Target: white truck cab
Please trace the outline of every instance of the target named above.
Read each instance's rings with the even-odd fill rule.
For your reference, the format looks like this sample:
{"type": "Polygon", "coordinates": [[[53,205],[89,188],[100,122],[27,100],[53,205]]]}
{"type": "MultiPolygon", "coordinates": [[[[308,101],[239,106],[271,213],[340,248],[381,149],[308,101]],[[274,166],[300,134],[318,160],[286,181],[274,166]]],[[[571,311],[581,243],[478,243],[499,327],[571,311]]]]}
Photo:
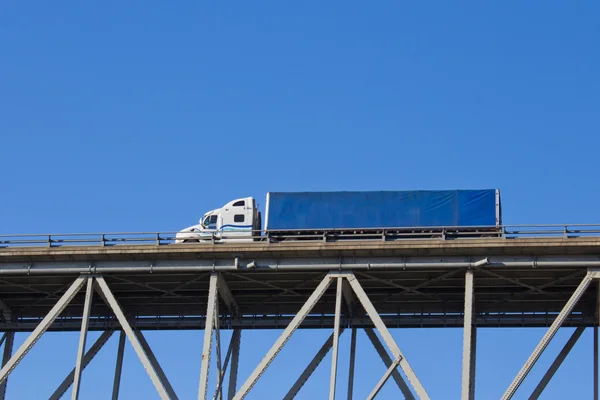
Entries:
{"type": "Polygon", "coordinates": [[[184,243],[197,242],[212,243],[213,239],[217,242],[221,243],[228,242],[242,242],[253,241],[256,237],[260,236],[261,222],[261,217],[256,205],[255,200],[251,197],[247,197],[231,201],[221,208],[209,211],[200,219],[199,224],[188,227],[177,233],[175,243],[184,243]]]}

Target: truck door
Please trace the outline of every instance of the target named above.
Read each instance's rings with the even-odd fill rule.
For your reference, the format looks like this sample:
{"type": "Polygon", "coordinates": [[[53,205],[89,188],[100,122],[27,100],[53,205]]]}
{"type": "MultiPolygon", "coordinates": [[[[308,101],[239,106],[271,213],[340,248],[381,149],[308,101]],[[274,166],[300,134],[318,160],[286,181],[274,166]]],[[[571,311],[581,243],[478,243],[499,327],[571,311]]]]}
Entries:
{"type": "Polygon", "coordinates": [[[224,234],[229,238],[234,238],[236,239],[251,236],[251,232],[253,225],[253,208],[251,199],[241,199],[234,202],[225,214],[227,219],[224,222],[225,229],[224,234]]]}

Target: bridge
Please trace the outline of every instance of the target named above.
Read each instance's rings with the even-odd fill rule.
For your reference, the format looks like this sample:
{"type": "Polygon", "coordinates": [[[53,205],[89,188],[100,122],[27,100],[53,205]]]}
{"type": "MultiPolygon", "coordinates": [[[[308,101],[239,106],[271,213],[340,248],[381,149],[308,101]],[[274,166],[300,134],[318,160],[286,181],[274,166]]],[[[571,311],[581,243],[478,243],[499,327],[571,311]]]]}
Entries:
{"type": "MultiPolygon", "coordinates": [[[[45,331],[80,331],[79,352],[74,368],[49,398],[58,399],[72,386],[77,399],[82,371],[115,331],[120,333],[113,399],[118,397],[125,339],[130,341],[162,399],[178,398],[141,332],[149,330],[204,329],[203,353],[199,365],[199,399],[221,397],[244,399],[296,329],[329,329],[331,336],[290,389],[286,399],[293,399],[328,352],[333,352],[329,398],[336,394],[338,338],[343,329],[352,331],[350,382],[354,379],[354,358],[357,330],[363,328],[388,369],[368,398],[372,400],[391,377],[406,399],[430,399],[425,389],[389,329],[412,327],[463,327],[462,399],[474,399],[477,327],[540,327],[547,332],[508,387],[502,399],[511,399],[560,327],[577,328],[530,398],[538,398],[585,328],[593,328],[595,393],[598,399],[598,288],[592,284],[600,278],[600,227],[588,225],[551,225],[528,227],[502,227],[501,234],[478,237],[468,230],[442,228],[424,233],[388,231],[352,235],[333,232],[274,238],[258,231],[255,242],[239,243],[174,243],[174,233],[114,233],[55,235],[0,235],[0,327],[4,352],[0,377],[0,397],[4,398],[8,377],[45,331]],[[244,329],[281,329],[281,335],[250,376],[238,383],[239,350],[244,329]],[[217,378],[209,391],[212,341],[217,341],[217,378]],[[223,361],[219,331],[234,330],[223,361]],[[13,352],[14,332],[30,332],[28,339],[13,352]],[[99,339],[85,352],[88,330],[103,331],[99,339]],[[229,374],[229,383],[223,382],[226,370],[229,374]]],[[[350,384],[347,398],[353,398],[350,384]]]]}

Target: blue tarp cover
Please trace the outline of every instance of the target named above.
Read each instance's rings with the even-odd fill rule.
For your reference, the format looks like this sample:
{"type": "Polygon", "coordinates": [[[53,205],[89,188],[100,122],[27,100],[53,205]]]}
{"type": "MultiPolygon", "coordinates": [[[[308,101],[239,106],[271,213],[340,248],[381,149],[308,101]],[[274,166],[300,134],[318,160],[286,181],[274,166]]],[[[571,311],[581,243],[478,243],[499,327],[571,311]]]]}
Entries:
{"type": "Polygon", "coordinates": [[[310,229],[368,228],[467,226],[497,226],[496,197],[496,189],[485,190],[444,190],[345,192],[269,192],[267,216],[267,230],[310,229]]]}

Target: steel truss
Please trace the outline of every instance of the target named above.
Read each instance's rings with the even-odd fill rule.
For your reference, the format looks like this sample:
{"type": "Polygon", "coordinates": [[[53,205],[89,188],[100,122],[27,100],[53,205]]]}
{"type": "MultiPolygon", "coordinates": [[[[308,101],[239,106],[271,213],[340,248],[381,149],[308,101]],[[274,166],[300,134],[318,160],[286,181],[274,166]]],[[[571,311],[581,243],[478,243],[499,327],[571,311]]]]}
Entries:
{"type": "MultiPolygon", "coordinates": [[[[126,335],[151,379],[157,391],[162,399],[177,399],[174,391],[144,338],[141,332],[132,329],[121,307],[104,279],[101,275],[82,275],[75,280],[51,310],[10,359],[3,363],[3,367],[0,371],[0,384],[5,384],[8,377],[57,317],[87,283],[85,301],[78,353],[75,368],[50,398],[59,399],[73,384],[72,399],[78,399],[82,371],[114,332],[106,330],[88,351],[84,354],[88,328],[88,322],[94,289],[111,309],[121,325],[123,332],[121,336],[115,378],[113,399],[117,399],[120,380],[121,365],[123,358],[124,339],[123,335],[126,335]]],[[[5,360],[10,352],[5,350],[5,360]]]]}
{"type": "MultiPolygon", "coordinates": [[[[547,331],[504,394],[501,399],[506,400],[512,399],[515,394],[533,367],[568,316],[582,297],[592,282],[600,280],[600,269],[589,269],[587,273],[577,288],[547,331]]],[[[581,335],[584,328],[579,327],[573,334],[530,397],[532,399],[537,399],[541,394],[548,383],[581,335]]],[[[597,322],[594,327],[594,398],[598,399],[598,345],[597,322]]],[[[597,307],[596,314],[600,313],[600,308],[597,307]]]]}
{"type": "MultiPolygon", "coordinates": [[[[429,395],[391,334],[388,327],[357,278],[362,275],[369,277],[367,273],[337,270],[326,273],[261,361],[238,389],[237,384],[242,329],[238,327],[243,316],[222,272],[215,271],[210,273],[198,394],[198,399],[224,400],[240,400],[246,397],[294,333],[301,325],[331,285],[335,281],[335,297],[332,333],[284,397],[286,400],[295,398],[304,385],[328,353],[332,352],[328,399],[334,400],[339,390],[336,384],[338,373],[339,336],[347,330],[351,331],[350,359],[347,398],[354,399],[356,338],[358,328],[354,322],[368,319],[372,326],[362,327],[387,369],[366,399],[374,399],[388,380],[392,377],[405,399],[429,399],[429,395]],[[233,333],[223,361],[220,336],[223,318],[227,318],[233,333]],[[217,383],[209,389],[209,373],[213,341],[216,345],[217,383]],[[220,303],[225,304],[227,311],[219,312],[220,303]],[[224,381],[229,372],[229,383],[224,381]]],[[[2,367],[0,371],[0,400],[4,398],[9,375],[85,285],[85,298],[80,326],[80,339],[74,368],[49,398],[58,400],[72,387],[72,399],[79,399],[82,372],[118,328],[114,326],[106,329],[86,353],[86,343],[93,297],[95,291],[111,310],[118,322],[120,335],[114,379],[112,400],[118,399],[125,342],[127,337],[141,361],[161,399],[178,399],[175,392],[141,331],[133,327],[103,276],[98,274],[83,274],[75,279],[25,341],[13,354],[14,331],[7,331],[0,339],[0,346],[4,345],[2,367]]],[[[536,286],[526,285],[497,273],[483,269],[483,265],[474,265],[463,270],[465,282],[463,323],[464,332],[462,366],[462,400],[475,399],[475,367],[478,312],[475,308],[476,278],[490,274],[525,286],[529,291],[542,292],[551,284],[536,286]]],[[[588,269],[586,274],[504,394],[502,400],[511,399],[559,329],[565,322],[593,281],[597,281],[600,289],[600,269],[588,269]]],[[[538,399],[584,331],[585,326],[578,326],[529,398],[538,399]]],[[[600,295],[597,294],[594,330],[594,398],[598,400],[598,325],[600,321],[600,295]]],[[[388,281],[402,291],[417,292],[424,286],[404,287],[388,281]]],[[[10,309],[3,304],[2,311],[5,321],[13,318],[10,309]]]]}
{"type": "MultiPolygon", "coordinates": [[[[291,399],[295,396],[329,350],[333,350],[329,395],[329,399],[335,399],[339,336],[343,329],[340,324],[343,296],[348,308],[353,314],[357,304],[361,304],[393,356],[392,360],[372,329],[366,331],[388,368],[368,397],[369,400],[374,399],[392,374],[407,398],[413,398],[412,393],[397,371],[398,366],[407,377],[409,383],[420,399],[429,399],[428,395],[412,368],[395,341],[353,272],[328,272],[259,364],[243,384],[237,393],[229,392],[229,398],[235,400],[244,399],[279,353],[334,280],[336,281],[335,324],[333,333],[284,398],[291,399]],[[349,286],[344,291],[344,282],[349,286]]],[[[219,286],[225,286],[224,293],[230,293],[219,274],[215,271],[211,275],[204,345],[200,377],[199,400],[207,400],[207,379],[210,362],[210,352],[212,341],[213,329],[217,334],[217,349],[219,349],[218,326],[216,320],[218,300],[217,295],[219,286]]],[[[354,362],[351,363],[348,396],[352,398],[354,367],[354,362]]],[[[220,356],[217,354],[218,374],[217,390],[221,387],[221,379],[220,356]]],[[[354,360],[356,341],[356,332],[353,328],[351,360],[354,360]]],[[[229,307],[235,307],[233,302],[226,300],[228,296],[221,293],[229,307]]]]}

